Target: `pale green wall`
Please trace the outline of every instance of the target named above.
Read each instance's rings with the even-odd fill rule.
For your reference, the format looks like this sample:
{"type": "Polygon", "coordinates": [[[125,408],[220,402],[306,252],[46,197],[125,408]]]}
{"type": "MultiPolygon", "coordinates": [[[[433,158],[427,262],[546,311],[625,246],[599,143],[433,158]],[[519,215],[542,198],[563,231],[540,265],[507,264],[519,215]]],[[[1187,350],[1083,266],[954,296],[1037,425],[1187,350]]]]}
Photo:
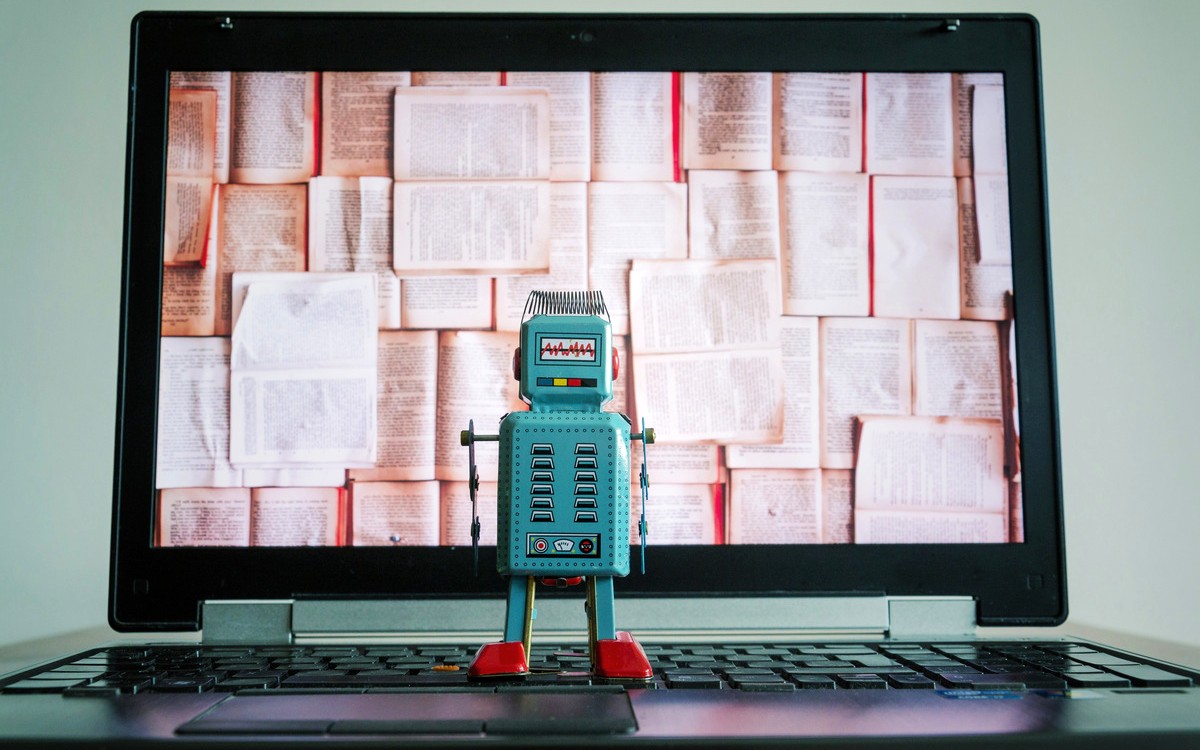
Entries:
{"type": "MultiPolygon", "coordinates": [[[[1200,166],[1195,28],[1200,27],[1200,3],[1047,1],[1015,3],[917,2],[595,2],[590,7],[610,10],[943,11],[947,9],[1027,11],[1041,20],[1072,619],[1200,645],[1200,571],[1196,551],[1200,537],[1200,302],[1200,248],[1196,244],[1200,166]]],[[[0,644],[105,622],[113,442],[129,19],[144,6],[130,2],[0,1],[0,383],[0,644]]],[[[295,9],[577,9],[583,3],[335,2],[246,3],[230,0],[208,7],[295,9]]],[[[155,9],[188,9],[204,5],[158,0],[155,9]]]]}

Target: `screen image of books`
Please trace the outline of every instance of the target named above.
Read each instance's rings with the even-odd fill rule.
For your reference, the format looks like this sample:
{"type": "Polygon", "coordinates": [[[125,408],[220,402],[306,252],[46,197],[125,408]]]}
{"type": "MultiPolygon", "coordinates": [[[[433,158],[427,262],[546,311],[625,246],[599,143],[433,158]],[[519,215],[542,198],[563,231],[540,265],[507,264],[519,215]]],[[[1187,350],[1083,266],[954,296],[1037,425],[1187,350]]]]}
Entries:
{"type": "MultiPolygon", "coordinates": [[[[648,447],[650,545],[1006,543],[1023,542],[1003,76],[984,73],[823,73],[308,71],[257,72],[177,71],[170,78],[154,537],[157,546],[444,546],[469,544],[470,506],[461,429],[494,434],[502,415],[525,408],[510,370],[524,306],[530,290],[599,290],[605,295],[621,365],[610,409],[656,429],[658,442],[648,447]]],[[[498,445],[477,444],[483,544],[495,545],[498,445]]],[[[641,448],[634,444],[630,506],[639,514],[641,448]]]]}

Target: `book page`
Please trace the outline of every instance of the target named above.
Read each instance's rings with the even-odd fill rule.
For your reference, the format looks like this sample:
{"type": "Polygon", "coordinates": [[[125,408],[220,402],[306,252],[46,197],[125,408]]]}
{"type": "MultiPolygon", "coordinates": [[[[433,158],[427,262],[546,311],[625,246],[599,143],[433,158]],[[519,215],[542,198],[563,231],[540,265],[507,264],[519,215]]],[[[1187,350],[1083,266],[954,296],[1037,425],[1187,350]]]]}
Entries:
{"type": "Polygon", "coordinates": [[[493,279],[480,276],[449,276],[439,277],[401,278],[401,326],[406,329],[486,329],[492,327],[493,311],[493,279]]]}
{"type": "Polygon", "coordinates": [[[1012,268],[1007,265],[984,265],[979,263],[978,242],[974,186],[972,178],[958,178],[960,254],[960,279],[961,317],[965,319],[988,320],[1003,320],[1011,318],[1012,268]]]}
{"type": "Polygon", "coordinates": [[[437,546],[439,542],[439,483],[434,481],[400,482],[386,481],[379,482],[355,481],[350,484],[350,505],[351,533],[348,542],[354,546],[437,546]]]}
{"type": "Polygon", "coordinates": [[[947,73],[867,73],[865,81],[866,168],[870,174],[953,176],[955,149],[953,126],[951,75],[947,73]]]}
{"type": "Polygon", "coordinates": [[[730,472],[729,544],[820,544],[823,531],[820,469],[738,469],[730,472]]]}
{"type": "Polygon", "coordinates": [[[1005,118],[1004,85],[974,85],[972,101],[972,154],[974,175],[1007,175],[1006,122],[1005,118]]]}
{"type": "Polygon", "coordinates": [[[663,182],[651,183],[611,183],[593,182],[588,184],[588,244],[589,288],[602,291],[611,317],[612,332],[617,335],[629,334],[628,279],[631,263],[635,259],[687,258],[687,185],[663,182]]]}
{"type": "Polygon", "coordinates": [[[534,290],[584,290],[588,288],[587,267],[587,184],[582,182],[568,183],[550,184],[550,233],[549,272],[545,274],[530,274],[518,276],[498,276],[495,280],[495,329],[501,331],[519,331],[523,312],[530,293],[534,290]]]}
{"type": "Polygon", "coordinates": [[[210,177],[179,177],[168,175],[165,181],[164,232],[164,266],[196,265],[205,263],[210,235],[209,222],[212,216],[214,185],[210,177]]]}
{"type": "Polygon", "coordinates": [[[549,130],[550,134],[550,180],[558,182],[585,182],[591,180],[591,74],[585,71],[565,72],[519,72],[511,71],[506,73],[506,86],[547,89],[550,96],[549,130]]]}
{"type": "Polygon", "coordinates": [[[678,105],[675,74],[667,72],[606,72],[592,74],[591,101],[592,179],[598,181],[649,181],[668,182],[677,179],[678,157],[675,143],[678,105]]]}
{"type": "MultiPolygon", "coordinates": [[[[441,531],[440,544],[448,546],[472,546],[471,527],[473,520],[471,514],[471,505],[468,483],[464,481],[442,481],[440,507],[441,531]]],[[[480,521],[480,546],[497,546],[497,501],[498,485],[494,482],[481,482],[477,490],[476,507],[480,521]]]]}
{"type": "Polygon", "coordinates": [[[216,91],[215,130],[215,144],[213,164],[213,180],[217,183],[229,183],[230,120],[231,112],[232,73],[228,71],[171,71],[170,79],[170,89],[203,89],[216,91]]]}
{"type": "Polygon", "coordinates": [[[397,87],[408,87],[411,82],[410,72],[329,72],[322,73],[321,144],[321,174],[329,176],[371,176],[392,177],[392,122],[394,93],[397,87]]]}
{"type": "Polygon", "coordinates": [[[822,518],[823,524],[822,543],[829,544],[853,543],[853,470],[821,469],[822,492],[822,518]]]}
{"type": "Polygon", "coordinates": [[[855,471],[855,534],[857,543],[1006,542],[1008,487],[1004,474],[1004,443],[1002,422],[995,420],[936,417],[864,417],[860,419],[859,451],[855,471]]]}
{"type": "Polygon", "coordinates": [[[484,90],[476,88],[413,87],[395,89],[394,144],[393,176],[397,180],[483,180],[550,179],[550,99],[547,90],[506,87],[484,90]]]}
{"type": "Polygon", "coordinates": [[[336,546],[340,544],[343,489],[335,487],[325,488],[271,488],[265,487],[251,490],[251,546],[336,546]]]}
{"type": "Polygon", "coordinates": [[[502,82],[502,74],[497,72],[435,71],[413,71],[411,80],[412,86],[485,86],[489,87],[500,86],[502,82]]]}
{"type": "Polygon", "coordinates": [[[157,514],[156,547],[204,547],[217,546],[244,547],[250,545],[250,490],[245,488],[176,488],[159,491],[157,514]]]}
{"type": "Polygon", "coordinates": [[[775,172],[769,171],[693,170],[688,173],[689,225],[689,257],[700,259],[778,258],[780,247],[779,198],[779,181],[775,172]]]}
{"type": "Polygon", "coordinates": [[[168,119],[167,169],[165,196],[164,239],[164,261],[165,265],[202,264],[205,260],[213,196],[217,94],[210,90],[175,89],[169,92],[168,119]]]}
{"type": "MultiPolygon", "coordinates": [[[[512,356],[518,345],[518,335],[514,333],[481,331],[444,331],[439,334],[437,425],[435,449],[435,475],[439,480],[466,481],[468,477],[468,448],[461,445],[460,434],[473,419],[476,434],[498,434],[500,420],[507,413],[527,408],[519,396],[519,383],[512,376],[512,356]]],[[[499,457],[498,442],[482,442],[475,445],[476,464],[481,481],[497,482],[499,457]]]]}
{"type": "Polygon", "coordinates": [[[775,445],[729,445],[725,450],[727,468],[817,468],[820,464],[820,436],[818,319],[810,317],[783,317],[780,322],[783,379],[785,383],[784,394],[784,424],[783,441],[775,445]]]}
{"type": "Polygon", "coordinates": [[[218,286],[220,278],[218,272],[219,256],[217,252],[219,188],[214,187],[214,196],[209,217],[207,247],[214,249],[211,256],[206,258],[204,263],[175,266],[164,265],[162,276],[163,295],[161,313],[161,336],[213,336],[216,330],[218,286]]]}
{"type": "Polygon", "coordinates": [[[973,91],[976,86],[982,85],[1003,87],[1004,77],[1002,73],[975,73],[951,73],[954,106],[955,176],[970,176],[972,172],[972,157],[974,149],[973,138],[973,91]]]}
{"type": "MultiPolygon", "coordinates": [[[[667,444],[657,442],[646,447],[647,474],[653,486],[657,483],[688,485],[701,484],[710,485],[719,482],[722,468],[719,456],[719,446],[709,444],[667,444]]],[[[631,445],[631,486],[635,494],[640,493],[639,477],[643,460],[642,446],[639,440],[631,445]]],[[[634,426],[635,431],[641,431],[641,425],[639,420],[634,426]]],[[[646,427],[655,428],[654,423],[648,423],[646,427]]]]}
{"type": "Polygon", "coordinates": [[[771,260],[642,260],[633,260],[629,281],[631,337],[635,355],[779,347],[780,305],[776,263],[771,260]]]}
{"type": "Polygon", "coordinates": [[[865,316],[870,312],[870,184],[868,175],[800,172],[780,172],[779,190],[784,311],[786,315],[865,316]]]}
{"type": "Polygon", "coordinates": [[[683,74],[684,167],[689,170],[771,170],[771,146],[772,82],[770,73],[702,73],[688,72],[683,74]]]}
{"type": "Polygon", "coordinates": [[[392,268],[392,181],[386,177],[322,177],[313,177],[309,183],[309,221],[308,270],[315,272],[371,272],[376,274],[379,328],[394,329],[400,327],[400,282],[392,268]]]}
{"type": "Polygon", "coordinates": [[[346,468],[338,466],[314,465],[310,466],[297,465],[280,468],[247,468],[242,471],[242,484],[246,487],[331,487],[344,485],[347,478],[346,468]]]}
{"type": "Polygon", "coordinates": [[[321,464],[349,467],[371,467],[376,459],[377,329],[373,274],[287,274],[234,278],[235,293],[241,301],[233,327],[231,366],[230,454],[234,465],[270,467],[321,464]],[[239,285],[244,284],[243,300],[239,285]]]}
{"type": "Polygon", "coordinates": [[[911,414],[911,321],[874,318],[822,318],[820,322],[821,404],[821,468],[848,469],[854,467],[856,416],[881,414],[904,415],[911,414]]]}
{"type": "Polygon", "coordinates": [[[1007,175],[987,175],[977,174],[974,179],[976,228],[978,233],[978,261],[982,265],[1010,268],[1012,262],[1010,212],[1009,207],[1009,188],[1007,175]]]}
{"type": "Polygon", "coordinates": [[[317,97],[317,72],[234,72],[233,77],[233,94],[230,178],[234,183],[302,183],[315,174],[315,113],[317,97]]]}
{"type": "Polygon", "coordinates": [[[779,348],[756,350],[731,350],[718,352],[659,355],[633,354],[636,413],[655,429],[658,441],[665,443],[778,443],[783,437],[783,375],[779,348]]]}
{"type": "Polygon", "coordinates": [[[874,277],[873,314],[880,317],[926,318],[957,318],[960,310],[959,285],[958,210],[958,191],[954,178],[924,177],[872,177],[874,277]]]}
{"type": "Polygon", "coordinates": [[[350,469],[350,479],[372,481],[425,480],[434,478],[434,449],[437,384],[437,333],[433,331],[380,331],[378,344],[377,443],[375,468],[350,469]]]}
{"type": "Polygon", "coordinates": [[[230,342],[228,338],[192,337],[163,337],[160,344],[158,427],[156,433],[156,488],[232,487],[241,485],[241,473],[230,464],[229,443],[230,387],[230,342]]]}
{"type": "MultiPolygon", "coordinates": [[[[649,498],[646,506],[648,570],[653,565],[652,550],[659,545],[704,545],[721,544],[722,540],[718,534],[717,518],[722,512],[714,486],[705,484],[676,484],[652,483],[649,489],[649,498]]],[[[631,485],[630,544],[640,548],[641,540],[638,525],[642,508],[640,486],[631,485]]],[[[639,551],[632,552],[632,568],[639,569],[639,551]]]]}
{"type": "Polygon", "coordinates": [[[218,230],[217,247],[219,276],[217,289],[216,334],[228,336],[231,332],[232,296],[232,276],[235,272],[304,271],[306,266],[306,241],[307,185],[234,185],[220,185],[217,201],[218,230]]]}
{"type": "Polygon", "coordinates": [[[801,170],[813,172],[858,172],[862,171],[863,77],[861,73],[774,73],[774,89],[773,166],[779,170],[801,170]]]}
{"type": "Polygon", "coordinates": [[[400,276],[467,274],[492,275],[545,272],[549,265],[550,228],[550,182],[528,180],[504,182],[395,182],[393,197],[395,230],[393,266],[400,276]]]}
{"type": "Polygon", "coordinates": [[[919,320],[914,322],[914,353],[913,414],[920,415],[1002,419],[1004,411],[1003,382],[1001,364],[1002,347],[997,323],[985,321],[945,321],[919,320]]]}

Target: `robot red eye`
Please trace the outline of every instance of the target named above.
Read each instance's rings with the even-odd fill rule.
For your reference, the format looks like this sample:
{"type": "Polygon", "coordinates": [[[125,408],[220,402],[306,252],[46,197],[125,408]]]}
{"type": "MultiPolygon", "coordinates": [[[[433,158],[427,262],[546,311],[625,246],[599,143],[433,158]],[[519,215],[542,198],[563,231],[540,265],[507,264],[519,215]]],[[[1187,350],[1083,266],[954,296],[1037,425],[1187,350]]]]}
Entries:
{"type": "Polygon", "coordinates": [[[612,377],[614,381],[618,378],[619,372],[619,357],[617,347],[612,347],[612,377]]]}
{"type": "Polygon", "coordinates": [[[521,374],[521,366],[520,361],[521,350],[518,346],[514,352],[512,363],[512,370],[514,379],[520,382],[521,374]]]}

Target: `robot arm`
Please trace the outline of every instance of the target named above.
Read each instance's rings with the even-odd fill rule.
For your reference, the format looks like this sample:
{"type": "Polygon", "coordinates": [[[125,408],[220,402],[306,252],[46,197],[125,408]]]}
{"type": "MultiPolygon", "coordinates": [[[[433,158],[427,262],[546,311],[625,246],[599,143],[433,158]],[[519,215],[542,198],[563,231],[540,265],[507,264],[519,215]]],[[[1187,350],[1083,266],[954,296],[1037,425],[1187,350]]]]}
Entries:
{"type": "Polygon", "coordinates": [[[647,467],[646,445],[655,443],[655,433],[653,428],[645,428],[644,417],[641,421],[642,433],[630,435],[632,440],[641,439],[642,443],[643,460],[639,476],[642,503],[641,508],[641,513],[638,526],[640,537],[640,573],[645,574],[645,552],[648,527],[646,519],[646,507],[648,500],[648,491],[649,483],[647,467]]]}
{"type": "Polygon", "coordinates": [[[480,482],[476,465],[474,443],[478,441],[499,441],[499,435],[480,435],[474,433],[473,420],[469,420],[469,428],[460,432],[460,444],[469,448],[469,477],[468,484],[471,503],[471,532],[473,556],[473,574],[478,577],[478,551],[480,535],[480,523],[477,505],[477,493],[480,482]]]}

